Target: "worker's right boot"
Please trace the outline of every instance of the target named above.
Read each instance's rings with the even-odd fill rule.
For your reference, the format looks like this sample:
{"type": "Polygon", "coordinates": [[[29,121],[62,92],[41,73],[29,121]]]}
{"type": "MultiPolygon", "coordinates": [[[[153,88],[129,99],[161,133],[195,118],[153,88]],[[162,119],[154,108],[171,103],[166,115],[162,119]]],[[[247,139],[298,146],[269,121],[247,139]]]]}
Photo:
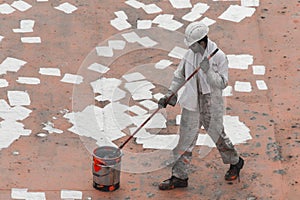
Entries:
{"type": "Polygon", "coordinates": [[[237,164],[233,165],[231,163],[230,168],[226,173],[225,176],[225,180],[228,181],[232,181],[236,179],[240,182],[240,179],[239,174],[241,169],[243,168],[244,164],[244,160],[240,157],[239,156],[239,160],[237,164]]]}
{"type": "Polygon", "coordinates": [[[161,190],[171,190],[171,189],[187,187],[188,185],[188,178],[186,179],[180,179],[174,176],[172,176],[172,177],[160,183],[159,188],[161,190]]]}

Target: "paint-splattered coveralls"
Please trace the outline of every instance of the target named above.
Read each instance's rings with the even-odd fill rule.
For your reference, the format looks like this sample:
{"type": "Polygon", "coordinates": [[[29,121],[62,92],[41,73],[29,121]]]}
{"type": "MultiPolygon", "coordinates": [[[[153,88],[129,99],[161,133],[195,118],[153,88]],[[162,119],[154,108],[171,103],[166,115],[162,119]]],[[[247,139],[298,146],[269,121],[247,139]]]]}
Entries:
{"type": "MultiPolygon", "coordinates": [[[[210,68],[205,74],[201,69],[189,82],[187,82],[183,91],[179,98],[179,102],[182,108],[180,127],[180,137],[178,145],[173,151],[176,160],[172,169],[172,175],[182,179],[188,178],[188,171],[192,155],[192,151],[196,143],[199,132],[199,128],[203,125],[209,135],[215,143],[225,165],[226,164],[236,164],[239,159],[239,155],[224,131],[223,122],[223,115],[224,109],[222,91],[227,85],[228,81],[228,62],[225,54],[220,50],[209,60],[210,68]]],[[[197,68],[204,57],[208,57],[217,47],[215,43],[208,39],[208,44],[203,56],[199,53],[194,53],[191,49],[187,52],[174,73],[174,77],[170,87],[170,90],[174,91],[181,86],[185,79],[197,68]]]]}

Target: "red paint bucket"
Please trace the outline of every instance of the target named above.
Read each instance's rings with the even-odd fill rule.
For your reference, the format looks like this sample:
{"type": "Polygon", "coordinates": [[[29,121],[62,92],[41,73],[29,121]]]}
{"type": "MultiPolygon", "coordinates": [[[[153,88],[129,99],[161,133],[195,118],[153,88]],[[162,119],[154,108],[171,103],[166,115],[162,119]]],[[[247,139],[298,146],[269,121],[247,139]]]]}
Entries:
{"type": "Polygon", "coordinates": [[[92,168],[93,176],[93,187],[98,190],[103,191],[113,191],[117,190],[120,186],[120,178],[121,162],[121,158],[122,154],[121,150],[115,147],[107,146],[102,146],[104,147],[99,147],[94,150],[93,155],[93,164],[92,168]]]}

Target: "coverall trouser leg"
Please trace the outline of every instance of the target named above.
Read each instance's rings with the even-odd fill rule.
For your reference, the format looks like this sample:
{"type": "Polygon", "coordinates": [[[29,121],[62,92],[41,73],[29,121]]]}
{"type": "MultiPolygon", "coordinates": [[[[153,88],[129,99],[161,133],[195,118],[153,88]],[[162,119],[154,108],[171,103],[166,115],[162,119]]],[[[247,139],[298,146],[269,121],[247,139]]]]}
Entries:
{"type": "MultiPolygon", "coordinates": [[[[211,118],[210,115],[210,94],[199,95],[199,111],[191,111],[184,108],[182,109],[180,127],[180,136],[179,141],[176,147],[173,151],[175,159],[176,160],[173,166],[172,171],[172,175],[178,178],[183,179],[188,178],[188,171],[190,166],[192,155],[192,151],[196,143],[198,136],[199,132],[199,128],[203,125],[206,130],[210,129],[209,128],[211,118]]],[[[226,135],[223,128],[221,133],[210,133],[210,137],[213,139],[220,154],[224,164],[234,164],[238,163],[239,159],[238,153],[230,140],[226,135]]]]}

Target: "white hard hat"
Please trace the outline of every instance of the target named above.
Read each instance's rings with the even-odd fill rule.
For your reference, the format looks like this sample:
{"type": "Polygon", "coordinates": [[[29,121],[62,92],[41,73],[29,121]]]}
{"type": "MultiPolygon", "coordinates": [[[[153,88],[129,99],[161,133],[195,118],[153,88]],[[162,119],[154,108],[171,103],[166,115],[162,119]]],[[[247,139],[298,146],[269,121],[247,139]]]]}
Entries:
{"type": "Polygon", "coordinates": [[[194,22],[190,24],[189,24],[186,29],[185,32],[185,36],[184,41],[187,46],[191,46],[191,45],[205,37],[208,34],[209,30],[208,26],[201,22],[194,22]]]}

